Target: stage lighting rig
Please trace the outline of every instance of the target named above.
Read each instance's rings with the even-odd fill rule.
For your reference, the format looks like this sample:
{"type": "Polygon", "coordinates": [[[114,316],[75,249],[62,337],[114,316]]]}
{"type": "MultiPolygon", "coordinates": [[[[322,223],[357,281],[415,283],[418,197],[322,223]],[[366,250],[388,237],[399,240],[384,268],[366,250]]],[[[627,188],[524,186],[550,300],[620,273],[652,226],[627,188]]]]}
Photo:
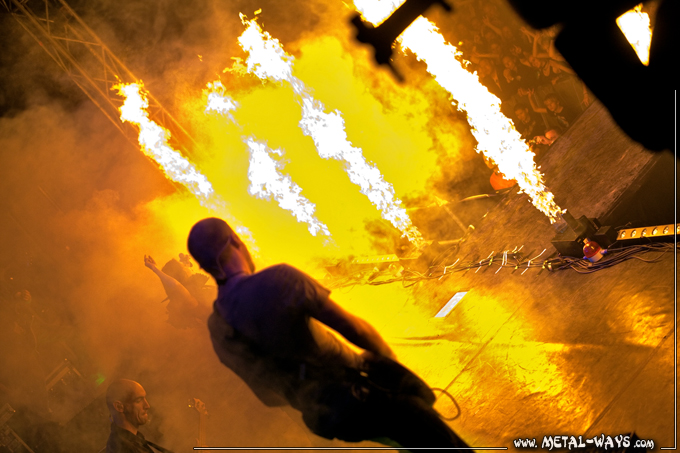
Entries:
{"type": "Polygon", "coordinates": [[[675,234],[680,235],[680,224],[666,224],[660,225],[621,229],[618,233],[617,240],[627,245],[632,244],[641,244],[655,242],[673,242],[675,234]]]}

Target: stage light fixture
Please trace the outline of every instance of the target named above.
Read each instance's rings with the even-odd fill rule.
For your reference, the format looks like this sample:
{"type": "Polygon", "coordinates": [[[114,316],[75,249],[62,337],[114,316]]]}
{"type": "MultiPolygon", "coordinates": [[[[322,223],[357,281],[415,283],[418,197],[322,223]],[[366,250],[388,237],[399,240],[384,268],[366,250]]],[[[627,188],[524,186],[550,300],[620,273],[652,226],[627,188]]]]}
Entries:
{"type": "Polygon", "coordinates": [[[619,241],[625,241],[627,242],[636,240],[639,241],[667,241],[672,240],[674,233],[673,227],[676,226],[678,232],[680,232],[680,224],[676,225],[671,224],[669,225],[660,225],[643,227],[639,227],[623,229],[618,232],[617,239],[619,241]]]}

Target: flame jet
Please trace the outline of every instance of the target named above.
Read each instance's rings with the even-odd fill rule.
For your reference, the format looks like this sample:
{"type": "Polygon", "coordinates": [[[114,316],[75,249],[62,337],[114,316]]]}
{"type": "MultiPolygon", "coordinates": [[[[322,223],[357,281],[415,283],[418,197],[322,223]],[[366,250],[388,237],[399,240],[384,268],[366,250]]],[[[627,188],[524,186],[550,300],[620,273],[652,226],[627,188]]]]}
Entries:
{"type": "Polygon", "coordinates": [[[275,199],[281,208],[291,212],[299,222],[307,223],[309,232],[314,236],[320,233],[330,238],[331,235],[327,226],[314,217],[315,205],[305,197],[301,195],[302,188],[292,181],[291,177],[280,173],[281,164],[274,159],[271,154],[282,156],[284,151],[269,149],[264,143],[256,141],[252,138],[247,138],[246,143],[250,152],[248,176],[251,183],[248,190],[250,194],[262,199],[275,199]]]}
{"type": "MultiPolygon", "coordinates": [[[[554,201],[554,195],[545,188],[542,175],[537,169],[533,160],[534,154],[515,129],[512,121],[500,111],[500,100],[479,82],[477,75],[466,70],[460,59],[462,54],[446,41],[432,22],[420,16],[397,38],[402,48],[410,50],[417,59],[426,63],[428,71],[442,87],[450,93],[459,110],[466,112],[472,132],[478,143],[477,152],[481,152],[496,163],[506,179],[515,179],[523,192],[527,193],[535,207],[549,217],[551,223],[555,222],[561,210],[554,201]]],[[[404,1],[392,0],[355,0],[354,5],[364,18],[376,26],[385,19],[404,1]]]]}
{"type": "MultiPolygon", "coordinates": [[[[299,222],[307,223],[309,232],[314,236],[320,233],[330,238],[331,235],[327,226],[314,217],[315,205],[304,196],[300,195],[302,188],[292,181],[291,176],[285,176],[280,172],[282,164],[273,159],[271,153],[283,157],[283,151],[270,149],[263,143],[255,141],[252,137],[243,139],[250,152],[248,177],[250,182],[248,192],[257,198],[270,200],[272,197],[278,201],[279,207],[292,213],[299,222]]],[[[238,103],[226,94],[223,85],[220,80],[207,84],[208,89],[204,91],[207,96],[207,102],[206,113],[220,113],[235,122],[232,111],[238,108],[238,103]]]]}
{"type": "Polygon", "coordinates": [[[650,18],[648,14],[642,11],[642,4],[640,4],[617,18],[616,22],[628,41],[634,49],[640,60],[644,65],[648,66],[652,35],[652,30],[650,26],[650,18]]]}
{"type": "Polygon", "coordinates": [[[294,92],[301,99],[302,119],[299,124],[305,135],[310,136],[314,142],[320,157],[325,159],[332,158],[343,162],[351,182],[359,186],[362,194],[366,195],[374,206],[381,211],[381,215],[404,234],[415,245],[420,245],[423,237],[413,224],[396,196],[392,185],[385,181],[377,167],[367,162],[361,149],[352,146],[347,137],[343,118],[337,110],[326,114],[324,104],[312,97],[304,83],[292,75],[293,57],[287,54],[278,40],[273,38],[258,25],[255,20],[246,20],[245,16],[241,15],[242,22],[247,28],[238,39],[240,46],[249,54],[246,62],[247,71],[264,80],[285,81],[290,84],[294,92]]]}
{"type": "Polygon", "coordinates": [[[201,205],[226,217],[229,222],[242,237],[257,251],[251,232],[225,211],[225,203],[215,192],[207,177],[198,171],[195,166],[178,152],[169,146],[170,132],[150,119],[147,110],[149,103],[141,82],[129,84],[118,84],[113,87],[125,100],[120,109],[122,121],[135,124],[139,130],[138,141],[144,154],[156,162],[167,178],[184,186],[198,199],[201,205]]]}
{"type": "Polygon", "coordinates": [[[221,81],[218,80],[207,84],[207,89],[204,91],[207,96],[207,101],[205,113],[216,112],[226,116],[233,121],[234,119],[231,112],[235,110],[239,107],[239,104],[225,93],[225,88],[221,81]]]}

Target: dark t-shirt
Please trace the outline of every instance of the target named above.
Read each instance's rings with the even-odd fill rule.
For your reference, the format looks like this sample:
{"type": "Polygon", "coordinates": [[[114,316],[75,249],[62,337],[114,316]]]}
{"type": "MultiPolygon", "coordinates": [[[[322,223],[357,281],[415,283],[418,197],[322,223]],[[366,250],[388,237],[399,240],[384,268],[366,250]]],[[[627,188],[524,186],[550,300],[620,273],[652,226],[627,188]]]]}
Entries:
{"type": "Polygon", "coordinates": [[[295,405],[294,399],[304,375],[326,367],[359,367],[361,360],[358,355],[331,333],[325,326],[315,319],[329,299],[330,292],[309,276],[290,266],[284,264],[273,266],[251,275],[242,274],[231,277],[220,289],[214,306],[215,310],[208,323],[214,348],[221,361],[243,379],[264,403],[271,406],[289,403],[295,405]]]}
{"type": "Polygon", "coordinates": [[[127,430],[120,427],[112,423],[110,435],[107,442],[106,453],[156,453],[160,451],[168,451],[161,448],[157,449],[153,449],[148,443],[142,433],[138,431],[136,435],[127,430]]]}
{"type": "Polygon", "coordinates": [[[277,265],[254,274],[233,276],[220,287],[215,309],[208,322],[214,347],[221,361],[241,377],[264,403],[271,406],[289,404],[301,411],[304,422],[314,433],[328,439],[337,438],[353,442],[387,436],[406,447],[428,444],[435,446],[465,446],[430,407],[435,398],[425,383],[399,364],[381,356],[369,357],[365,362],[346,345],[330,333],[327,328],[313,318],[322,314],[330,292],[310,277],[291,266],[277,265]]]}

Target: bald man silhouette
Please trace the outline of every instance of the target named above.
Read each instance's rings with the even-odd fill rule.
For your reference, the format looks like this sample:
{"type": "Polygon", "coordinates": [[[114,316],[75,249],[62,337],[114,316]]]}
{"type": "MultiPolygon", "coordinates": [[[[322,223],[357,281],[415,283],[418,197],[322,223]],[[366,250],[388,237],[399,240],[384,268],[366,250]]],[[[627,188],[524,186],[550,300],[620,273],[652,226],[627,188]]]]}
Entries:
{"type": "Polygon", "coordinates": [[[143,434],[138,431],[139,427],[147,423],[149,419],[148,410],[150,406],[146,398],[146,392],[140,384],[134,381],[126,379],[120,379],[111,383],[107,390],[106,397],[106,402],[112,422],[110,435],[107,442],[106,453],[173,453],[168,450],[146,440],[143,434]]]}

